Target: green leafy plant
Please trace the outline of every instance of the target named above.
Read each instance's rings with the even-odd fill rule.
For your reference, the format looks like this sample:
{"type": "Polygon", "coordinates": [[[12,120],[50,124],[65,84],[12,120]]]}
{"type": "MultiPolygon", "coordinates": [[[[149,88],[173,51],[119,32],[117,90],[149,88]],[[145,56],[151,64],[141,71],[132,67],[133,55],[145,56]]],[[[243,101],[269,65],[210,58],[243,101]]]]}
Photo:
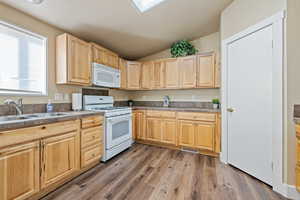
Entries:
{"type": "Polygon", "coordinates": [[[212,102],[214,104],[220,104],[220,100],[218,99],[213,99],[212,102]]]}
{"type": "Polygon", "coordinates": [[[182,40],[175,43],[171,46],[171,50],[172,57],[181,57],[185,56],[192,55],[196,54],[198,51],[191,43],[186,40],[182,40]]]}

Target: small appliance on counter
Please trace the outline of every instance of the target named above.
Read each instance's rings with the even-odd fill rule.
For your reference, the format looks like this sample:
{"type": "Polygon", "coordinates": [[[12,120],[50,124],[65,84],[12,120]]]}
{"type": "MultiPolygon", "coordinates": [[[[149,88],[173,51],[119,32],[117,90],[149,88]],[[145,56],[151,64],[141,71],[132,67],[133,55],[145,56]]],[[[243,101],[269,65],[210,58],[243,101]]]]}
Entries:
{"type": "Polygon", "coordinates": [[[82,94],[80,93],[73,93],[72,96],[72,110],[75,111],[81,111],[82,109],[82,94]]]}
{"type": "Polygon", "coordinates": [[[91,111],[99,111],[104,112],[105,121],[104,122],[104,136],[103,134],[104,149],[103,147],[104,153],[102,159],[104,162],[132,146],[133,141],[132,140],[132,112],[131,108],[127,107],[113,107],[114,101],[113,97],[108,96],[83,95],[83,109],[91,111]]]}

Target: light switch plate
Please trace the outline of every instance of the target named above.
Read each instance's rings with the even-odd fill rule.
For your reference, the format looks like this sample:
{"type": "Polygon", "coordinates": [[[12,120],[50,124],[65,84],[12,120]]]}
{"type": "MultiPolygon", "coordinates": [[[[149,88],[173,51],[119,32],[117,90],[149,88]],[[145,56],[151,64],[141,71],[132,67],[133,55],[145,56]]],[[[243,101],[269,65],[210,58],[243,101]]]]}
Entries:
{"type": "Polygon", "coordinates": [[[55,101],[63,101],[64,99],[64,95],[61,93],[55,93],[55,98],[54,96],[55,101]]]}

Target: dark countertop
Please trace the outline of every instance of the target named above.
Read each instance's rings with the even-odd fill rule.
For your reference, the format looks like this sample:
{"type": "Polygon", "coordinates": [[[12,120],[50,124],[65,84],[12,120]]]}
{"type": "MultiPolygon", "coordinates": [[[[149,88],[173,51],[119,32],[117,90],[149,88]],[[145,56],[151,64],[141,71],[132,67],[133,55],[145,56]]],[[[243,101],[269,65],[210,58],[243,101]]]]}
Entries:
{"type": "MultiPolygon", "coordinates": [[[[103,112],[89,111],[79,111],[77,112],[61,112],[65,114],[66,115],[58,116],[36,117],[34,118],[12,121],[0,121],[0,131],[12,130],[13,129],[23,128],[53,123],[71,120],[82,119],[80,118],[96,115],[104,115],[104,113],[103,112]]],[[[40,114],[42,113],[37,113],[40,114]]]]}
{"type": "Polygon", "coordinates": [[[143,106],[134,106],[133,105],[132,110],[157,110],[174,111],[191,112],[199,112],[216,113],[220,113],[221,111],[221,109],[217,109],[203,108],[191,108],[175,107],[159,107],[143,106]]]}

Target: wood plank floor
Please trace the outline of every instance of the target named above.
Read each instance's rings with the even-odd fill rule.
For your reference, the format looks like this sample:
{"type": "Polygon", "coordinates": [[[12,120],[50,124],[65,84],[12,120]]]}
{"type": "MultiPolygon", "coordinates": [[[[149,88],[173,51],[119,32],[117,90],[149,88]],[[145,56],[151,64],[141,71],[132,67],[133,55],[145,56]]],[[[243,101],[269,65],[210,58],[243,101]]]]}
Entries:
{"type": "Polygon", "coordinates": [[[42,199],[44,200],[100,200],[104,199],[125,200],[206,200],[274,200],[285,199],[271,190],[271,188],[248,175],[232,167],[223,164],[216,158],[195,154],[162,148],[149,146],[140,144],[136,144],[130,149],[117,156],[105,164],[100,164],[42,199]]]}

